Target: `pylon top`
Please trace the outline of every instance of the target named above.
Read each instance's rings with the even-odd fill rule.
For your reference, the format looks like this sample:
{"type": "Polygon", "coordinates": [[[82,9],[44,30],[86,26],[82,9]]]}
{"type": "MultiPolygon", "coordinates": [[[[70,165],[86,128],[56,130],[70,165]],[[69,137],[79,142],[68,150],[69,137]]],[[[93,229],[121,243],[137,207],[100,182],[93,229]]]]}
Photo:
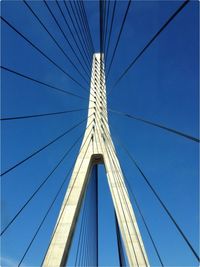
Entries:
{"type": "Polygon", "coordinates": [[[95,53],[93,56],[93,62],[91,76],[90,92],[89,103],[88,118],[87,125],[87,129],[85,133],[85,137],[87,136],[90,130],[90,125],[93,124],[93,140],[94,146],[93,155],[103,155],[103,151],[102,151],[100,139],[105,137],[105,133],[110,134],[108,122],[107,109],[106,88],[105,79],[104,64],[103,60],[105,55],[102,53],[95,53]]]}

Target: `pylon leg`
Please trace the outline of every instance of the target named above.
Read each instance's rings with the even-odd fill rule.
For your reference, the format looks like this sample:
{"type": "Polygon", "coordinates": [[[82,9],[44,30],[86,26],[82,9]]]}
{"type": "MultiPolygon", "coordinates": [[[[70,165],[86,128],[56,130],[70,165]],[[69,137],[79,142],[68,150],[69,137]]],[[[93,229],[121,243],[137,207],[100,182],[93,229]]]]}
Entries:
{"type": "Polygon", "coordinates": [[[92,166],[95,162],[94,158],[91,157],[91,145],[90,147],[91,140],[91,136],[87,141],[83,148],[78,157],[71,177],[65,197],[60,211],[54,231],[52,237],[51,242],[44,261],[43,266],[47,267],[54,267],[65,266],[66,261],[73,235],[77,219],[80,209],[82,201],[86,188],[86,187],[92,166]]]}
{"type": "Polygon", "coordinates": [[[138,267],[145,267],[149,266],[148,260],[144,246],[139,230],[137,223],[130,200],[123,176],[118,159],[114,150],[111,145],[106,144],[111,148],[106,148],[106,150],[104,158],[107,175],[109,185],[118,222],[126,253],[129,262],[129,266],[138,267]]]}

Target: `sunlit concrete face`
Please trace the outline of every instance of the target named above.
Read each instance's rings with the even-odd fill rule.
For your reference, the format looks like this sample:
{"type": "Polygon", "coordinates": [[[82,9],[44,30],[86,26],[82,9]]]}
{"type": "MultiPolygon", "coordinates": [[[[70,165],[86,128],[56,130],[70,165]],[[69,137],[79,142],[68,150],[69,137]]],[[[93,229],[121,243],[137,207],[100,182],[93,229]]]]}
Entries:
{"type": "Polygon", "coordinates": [[[82,201],[83,197],[88,181],[91,169],[94,164],[105,164],[107,177],[117,218],[127,257],[129,262],[129,266],[140,267],[150,266],[149,265],[146,253],[136,220],[124,181],[121,169],[111,137],[108,123],[106,93],[104,66],[103,59],[103,55],[98,53],[93,55],[93,64],[91,76],[90,95],[89,104],[87,125],[82,143],[74,168],[70,181],[57,221],[51,240],[51,242],[44,261],[43,266],[50,267],[64,266],[66,262],[82,201]]]}

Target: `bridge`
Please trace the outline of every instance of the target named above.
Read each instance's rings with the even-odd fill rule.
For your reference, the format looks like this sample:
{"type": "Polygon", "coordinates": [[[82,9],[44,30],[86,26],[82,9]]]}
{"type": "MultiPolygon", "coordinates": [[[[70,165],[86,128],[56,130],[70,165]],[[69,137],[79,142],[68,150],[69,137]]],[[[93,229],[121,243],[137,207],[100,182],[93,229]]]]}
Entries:
{"type": "Polygon", "coordinates": [[[199,259],[198,214],[198,41],[198,1],[171,2],[118,1],[103,0],[90,2],[82,1],[24,1],[2,2],[2,62],[1,66],[2,80],[2,159],[1,174],[2,196],[2,221],[1,238],[2,242],[1,265],[8,266],[198,266],[199,259]]]}

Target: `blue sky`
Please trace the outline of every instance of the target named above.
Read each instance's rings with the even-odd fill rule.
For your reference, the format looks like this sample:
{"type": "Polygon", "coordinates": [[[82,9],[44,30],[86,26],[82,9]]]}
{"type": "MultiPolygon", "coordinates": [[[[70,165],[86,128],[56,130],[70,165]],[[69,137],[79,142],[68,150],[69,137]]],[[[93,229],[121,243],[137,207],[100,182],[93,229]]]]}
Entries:
{"type": "MultiPolygon", "coordinates": [[[[121,164],[134,191],[157,244],[165,266],[198,266],[193,256],[139,175],[118,144],[123,141],[157,190],[197,251],[198,249],[198,157],[198,146],[193,142],[156,128],[110,113],[109,118],[113,140],[118,151],[121,164]]],[[[191,1],[148,49],[135,65],[112,92],[108,99],[108,107],[145,118],[197,137],[198,133],[198,101],[199,97],[198,64],[198,1],[191,1]]],[[[2,226],[6,225],[21,206],[56,164],[65,152],[84,130],[85,122],[80,127],[7,175],[2,180],[2,226]]],[[[86,118],[87,110],[77,113],[18,121],[2,122],[2,172],[10,167],[78,122],[86,118]]],[[[133,1],[113,64],[107,86],[108,91],[125,68],[182,2],[178,1],[133,1]]],[[[59,93],[2,70],[2,117],[35,114],[81,108],[87,108],[88,102],[59,93]]],[[[75,149],[57,170],[45,186],[2,238],[2,258],[6,261],[5,266],[11,266],[18,262],[50,203],[66,173],[72,166],[80,146],[80,141],[75,149]]],[[[87,94],[2,22],[2,65],[88,98],[89,90],[87,94]]],[[[27,8],[22,1],[3,1],[1,6],[2,16],[6,19],[81,83],[85,83],[58,49],[27,8]]],[[[111,266],[118,264],[113,226],[113,208],[103,167],[99,167],[100,219],[100,264],[111,266]]],[[[63,189],[45,224],[24,261],[25,266],[39,266],[49,240],[66,189],[63,189]]],[[[78,63],[42,1],[30,1],[29,3],[66,52],[78,67],[78,63]]],[[[96,52],[99,52],[99,14],[97,1],[85,1],[86,9],[96,52]]],[[[111,57],[127,2],[122,0],[117,6],[108,59],[111,57]]],[[[136,209],[138,220],[151,265],[157,267],[158,261],[136,209]]],[[[54,2],[50,2],[49,5],[60,22],[71,42],[73,42],[54,2]]]]}

